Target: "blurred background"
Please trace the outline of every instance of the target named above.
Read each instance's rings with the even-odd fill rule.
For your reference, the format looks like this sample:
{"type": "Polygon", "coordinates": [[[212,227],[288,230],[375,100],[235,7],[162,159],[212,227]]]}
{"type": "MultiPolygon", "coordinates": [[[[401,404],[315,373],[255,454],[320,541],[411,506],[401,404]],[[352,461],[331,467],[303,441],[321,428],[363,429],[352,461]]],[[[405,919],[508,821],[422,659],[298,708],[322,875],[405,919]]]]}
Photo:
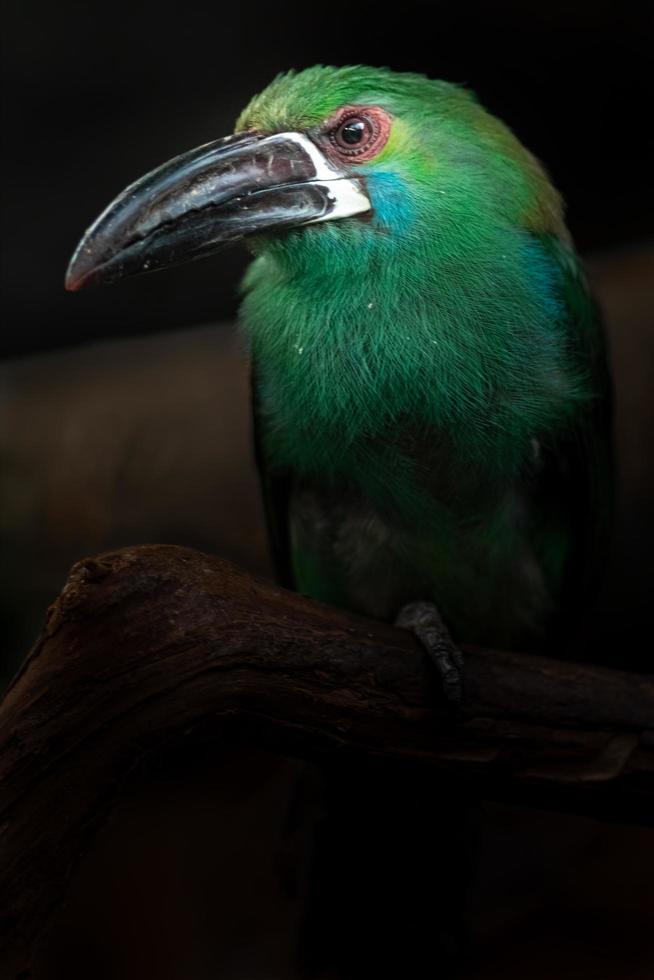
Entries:
{"type": "MultiPolygon", "coordinates": [[[[397,7],[353,2],[208,4],[11,0],[4,5],[3,301],[0,377],[0,670],[6,682],[27,650],[74,560],[105,549],[149,540],[185,544],[218,553],[259,574],[270,574],[250,444],[247,359],[234,329],[238,283],[248,257],[237,248],[190,266],[75,295],[63,292],[64,268],[83,230],[125,184],[177,153],[231,131],[237,112],[279,71],[323,62],[383,64],[467,84],[544,161],[568,203],[568,220],[605,313],[616,389],[616,434],[620,487],[613,554],[601,600],[580,656],[650,671],[651,582],[654,569],[654,464],[650,447],[654,421],[654,166],[651,4],[600,2],[403,3],[397,7]]],[[[317,820],[307,766],[232,747],[206,758],[158,765],[129,793],[77,876],[39,967],[41,977],[145,978],[290,977],[298,975],[295,951],[303,888],[285,889],[279,856],[301,868],[312,821],[317,820]],[[290,838],[285,815],[299,784],[309,816],[290,838]]],[[[470,980],[513,977],[649,980],[654,970],[654,832],[487,804],[483,812],[480,868],[470,896],[473,950],[462,975],[470,980]]]]}

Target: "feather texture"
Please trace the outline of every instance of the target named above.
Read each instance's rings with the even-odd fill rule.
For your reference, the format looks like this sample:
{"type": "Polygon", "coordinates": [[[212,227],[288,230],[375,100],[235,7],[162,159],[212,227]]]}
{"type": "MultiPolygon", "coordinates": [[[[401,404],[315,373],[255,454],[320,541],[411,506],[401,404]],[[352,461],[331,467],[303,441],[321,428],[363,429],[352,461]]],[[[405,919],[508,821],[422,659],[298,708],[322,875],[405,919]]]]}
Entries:
{"type": "Polygon", "coordinates": [[[609,465],[605,367],[599,322],[563,221],[561,201],[538,162],[501,122],[486,113],[470,92],[456,86],[381,69],[320,67],[278,78],[241,116],[239,128],[311,131],[341,105],[376,104],[394,118],[390,138],[378,157],[356,168],[366,179],[373,217],[304,227],[255,243],[256,256],[245,277],[242,320],[256,366],[262,473],[269,494],[284,481],[271,521],[290,556],[296,586],[310,594],[375,615],[391,617],[404,601],[426,597],[436,602],[458,638],[511,644],[543,634],[562,608],[573,566],[601,563],[600,539],[607,524],[609,465]]]}

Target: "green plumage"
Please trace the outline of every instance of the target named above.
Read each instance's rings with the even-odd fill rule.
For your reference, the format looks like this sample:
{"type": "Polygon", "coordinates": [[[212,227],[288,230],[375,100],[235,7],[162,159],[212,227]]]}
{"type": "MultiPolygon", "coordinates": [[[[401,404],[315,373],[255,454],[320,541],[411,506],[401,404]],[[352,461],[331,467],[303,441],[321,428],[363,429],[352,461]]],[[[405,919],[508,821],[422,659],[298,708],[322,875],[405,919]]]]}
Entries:
{"type": "MultiPolygon", "coordinates": [[[[100,214],[77,247],[66,274],[67,287],[73,290],[212,254],[223,244],[247,238],[256,255],[243,284],[242,324],[252,352],[256,446],[274,554],[282,582],[319,599],[391,621],[415,633],[441,676],[443,695],[455,706],[462,696],[462,658],[455,644],[466,641],[563,651],[559,639],[583,604],[604,562],[610,495],[607,379],[600,323],[563,220],[561,201],[538,161],[464,89],[443,82],[359,66],[347,68],[319,67],[278,77],[242,114],[235,134],[187,151],[131,184],[100,214]]],[[[316,949],[335,949],[334,969],[375,976],[422,972],[430,957],[444,976],[453,951],[463,943],[460,920],[469,836],[460,787],[392,767],[373,772],[339,761],[324,783],[327,819],[320,822],[306,927],[316,949]],[[344,942],[332,913],[338,905],[353,942],[344,942]],[[393,937],[390,942],[354,942],[355,934],[393,937]]]]}
{"type": "Polygon", "coordinates": [[[463,88],[380,69],[320,67],[279,77],[242,113],[239,130],[309,132],[342,105],[379,105],[393,117],[390,139],[376,158],[351,167],[364,176],[373,209],[370,219],[351,218],[300,227],[253,243],[256,257],[245,278],[242,320],[251,348],[255,373],[259,456],[270,524],[280,566],[299,591],[375,616],[392,618],[403,603],[420,598],[435,602],[458,640],[534,646],[581,597],[601,563],[608,519],[609,477],[605,366],[598,319],[562,219],[561,202],[537,160],[463,88]]]}

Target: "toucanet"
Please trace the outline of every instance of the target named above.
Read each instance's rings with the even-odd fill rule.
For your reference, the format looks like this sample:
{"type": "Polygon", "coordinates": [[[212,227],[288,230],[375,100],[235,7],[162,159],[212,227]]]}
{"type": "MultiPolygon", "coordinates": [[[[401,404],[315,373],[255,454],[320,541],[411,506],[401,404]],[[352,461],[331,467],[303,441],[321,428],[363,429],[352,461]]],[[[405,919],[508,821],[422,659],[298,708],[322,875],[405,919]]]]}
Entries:
{"type": "Polygon", "coordinates": [[[251,350],[257,452],[271,539],[281,581],[312,597],[415,629],[439,665],[449,697],[460,696],[461,660],[452,640],[537,650],[567,629],[590,596],[605,559],[611,496],[609,389],[601,324],[564,220],[561,199],[538,160],[465,87],[385,69],[319,66],[278,76],[239,116],[234,134],[178,156],[131,185],[113,201],[84,236],[69,266],[66,286],[74,289],[188,261],[215,251],[225,243],[245,239],[254,257],[244,279],[241,321],[251,350]]]}

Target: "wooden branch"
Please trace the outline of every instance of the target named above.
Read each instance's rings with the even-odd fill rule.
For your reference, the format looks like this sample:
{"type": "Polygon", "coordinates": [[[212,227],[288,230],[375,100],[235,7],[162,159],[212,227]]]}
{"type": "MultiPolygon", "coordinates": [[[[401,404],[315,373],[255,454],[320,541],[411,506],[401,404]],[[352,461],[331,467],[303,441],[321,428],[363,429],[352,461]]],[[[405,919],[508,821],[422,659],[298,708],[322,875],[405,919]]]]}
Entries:
{"type": "Polygon", "coordinates": [[[142,546],[79,562],[49,614],[45,629],[6,696],[0,712],[1,840],[2,943],[14,976],[26,976],[31,953],[78,857],[107,813],[126,775],[144,755],[182,738],[190,741],[222,736],[226,723],[238,724],[239,734],[314,759],[344,752],[431,768],[424,778],[440,778],[436,770],[460,780],[462,792],[614,818],[654,822],[654,679],[595,667],[512,653],[466,648],[465,707],[455,716],[442,702],[433,670],[413,637],[401,630],[336,610],[255,579],[220,559],[173,546],[142,546]]]}

